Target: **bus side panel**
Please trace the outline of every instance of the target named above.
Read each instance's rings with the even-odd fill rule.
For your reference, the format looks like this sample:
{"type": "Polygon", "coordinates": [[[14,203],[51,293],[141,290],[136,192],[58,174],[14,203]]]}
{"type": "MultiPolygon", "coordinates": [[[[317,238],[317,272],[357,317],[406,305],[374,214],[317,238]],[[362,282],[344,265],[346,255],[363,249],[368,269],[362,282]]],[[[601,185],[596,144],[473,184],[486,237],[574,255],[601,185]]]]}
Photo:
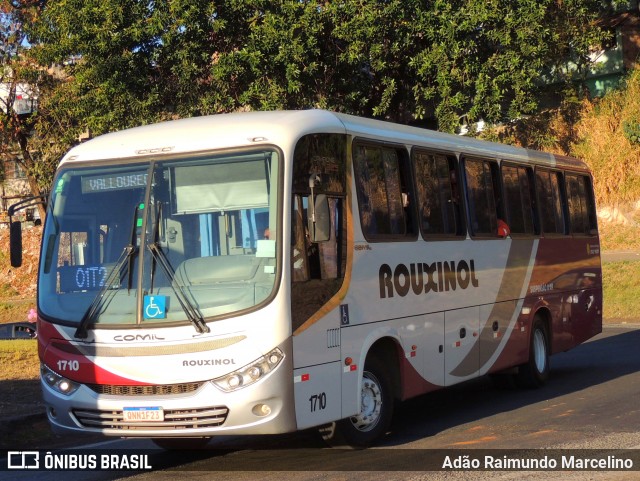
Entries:
{"type": "Polygon", "coordinates": [[[327,313],[320,311],[294,332],[293,339],[294,387],[296,417],[298,430],[341,419],[341,385],[339,381],[342,374],[340,359],[341,333],[340,326],[340,307],[332,308],[327,313]]]}
{"type": "Polygon", "coordinates": [[[351,366],[343,365],[342,376],[342,389],[343,395],[342,418],[358,413],[360,409],[360,384],[367,357],[375,355],[370,352],[375,343],[381,339],[390,340],[396,345],[386,360],[395,359],[397,363],[388,366],[390,375],[400,375],[393,381],[399,384],[401,391],[396,394],[405,399],[435,390],[444,385],[444,355],[441,351],[443,344],[443,328],[444,314],[438,313],[430,315],[423,315],[374,323],[347,325],[342,328],[342,359],[352,358],[351,366]]]}
{"type": "Polygon", "coordinates": [[[445,385],[450,386],[478,376],[480,355],[479,350],[479,307],[473,307],[445,312],[445,385]]]}
{"type": "Polygon", "coordinates": [[[527,324],[528,316],[521,315],[523,302],[514,300],[479,307],[482,325],[480,337],[480,374],[503,370],[525,362],[527,358],[529,328],[527,324]]]}
{"type": "Polygon", "coordinates": [[[538,298],[538,305],[549,305],[552,316],[552,352],[556,353],[568,350],[596,335],[602,331],[602,277],[599,242],[597,237],[577,237],[573,238],[559,238],[541,239],[535,267],[529,287],[529,294],[538,298]]]}
{"type": "Polygon", "coordinates": [[[400,340],[397,351],[400,367],[400,390],[399,395],[402,400],[407,399],[439,389],[444,386],[444,312],[417,316],[397,321],[400,340]]]}
{"type": "Polygon", "coordinates": [[[445,362],[444,347],[444,327],[445,313],[436,313],[421,316],[419,322],[423,326],[424,332],[421,340],[415,343],[424,351],[423,355],[424,361],[424,377],[427,381],[429,385],[426,389],[411,392],[411,386],[404,386],[406,396],[413,395],[417,395],[432,390],[436,387],[444,386],[445,373],[444,366],[445,362]]]}
{"type": "Polygon", "coordinates": [[[294,369],[314,365],[337,361],[340,359],[340,309],[337,308],[332,310],[326,315],[316,320],[311,320],[293,333],[293,347],[294,369]]]}
{"type": "MultiPolygon", "coordinates": [[[[502,255],[507,254],[498,290],[495,296],[485,295],[483,303],[476,307],[452,310],[445,313],[446,325],[445,330],[446,376],[445,382],[447,386],[461,382],[486,373],[515,366],[520,363],[522,354],[528,345],[528,333],[519,329],[515,329],[523,304],[522,299],[526,294],[533,269],[539,242],[534,239],[511,239],[506,243],[499,241],[475,241],[477,247],[495,248],[501,244],[508,249],[502,255]]],[[[485,286],[500,270],[492,270],[490,265],[477,272],[480,286],[485,286]]],[[[484,293],[489,294],[491,290],[483,288],[484,293]]]]}
{"type": "Polygon", "coordinates": [[[341,362],[334,362],[320,365],[294,369],[294,388],[297,429],[303,429],[338,420],[342,418],[342,406],[341,385],[338,381],[342,375],[341,362]]]}

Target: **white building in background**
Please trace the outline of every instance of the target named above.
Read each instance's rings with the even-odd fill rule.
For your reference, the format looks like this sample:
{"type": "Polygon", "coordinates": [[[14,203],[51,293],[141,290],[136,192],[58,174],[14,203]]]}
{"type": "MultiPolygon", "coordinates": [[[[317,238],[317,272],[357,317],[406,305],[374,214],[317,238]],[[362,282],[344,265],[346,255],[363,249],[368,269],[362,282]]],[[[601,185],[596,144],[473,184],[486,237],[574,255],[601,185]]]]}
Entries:
{"type": "Polygon", "coordinates": [[[12,84],[4,82],[0,82],[0,107],[5,113],[10,106],[19,115],[27,115],[33,113],[37,108],[38,96],[34,89],[29,84],[23,83],[18,83],[15,87],[15,96],[12,107],[7,104],[10,102],[10,95],[12,84]]]}

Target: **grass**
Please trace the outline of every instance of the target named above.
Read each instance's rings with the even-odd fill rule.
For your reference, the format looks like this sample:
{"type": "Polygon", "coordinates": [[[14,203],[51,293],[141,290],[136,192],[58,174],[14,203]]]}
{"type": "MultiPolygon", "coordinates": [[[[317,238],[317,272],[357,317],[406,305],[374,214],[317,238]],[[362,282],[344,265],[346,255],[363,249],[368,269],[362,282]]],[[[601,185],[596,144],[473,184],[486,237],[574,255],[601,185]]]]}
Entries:
{"type": "Polygon", "coordinates": [[[603,276],[604,316],[609,322],[636,320],[640,319],[640,262],[611,262],[603,265],[603,276]]]}
{"type": "Polygon", "coordinates": [[[10,298],[14,297],[18,295],[18,292],[10,285],[6,283],[0,283],[0,299],[9,298],[10,298]]]}
{"type": "Polygon", "coordinates": [[[593,171],[596,195],[599,205],[617,205],[636,202],[640,197],[640,178],[638,166],[640,162],[640,144],[625,132],[625,125],[637,125],[640,121],[640,68],[629,73],[623,88],[613,90],[601,98],[585,104],[579,120],[574,126],[576,137],[572,146],[572,155],[583,159],[593,171]]]}
{"type": "Polygon", "coordinates": [[[0,448],[28,447],[39,439],[52,441],[50,429],[42,430],[46,422],[41,414],[44,410],[42,402],[38,377],[39,373],[39,362],[37,352],[37,343],[33,340],[0,340],[0,349],[0,414],[2,421],[0,425],[0,448]],[[19,416],[30,416],[26,418],[15,418],[19,416]],[[13,420],[22,419],[18,422],[13,420]]]}
{"type": "Polygon", "coordinates": [[[29,309],[35,307],[35,299],[4,299],[0,296],[0,324],[5,323],[26,321],[29,309]]]}
{"type": "Polygon", "coordinates": [[[37,379],[39,374],[39,363],[37,349],[37,343],[33,340],[2,340],[0,343],[0,365],[2,368],[0,371],[0,381],[37,379]]]}
{"type": "MultiPolygon", "coordinates": [[[[0,449],[48,449],[76,445],[79,438],[75,436],[60,436],[53,433],[46,418],[43,414],[45,409],[42,399],[39,377],[39,361],[37,351],[37,342],[33,340],[0,340],[0,409],[0,449]]],[[[93,442],[104,438],[97,435],[83,435],[85,442],[93,442]]]]}
{"type": "Polygon", "coordinates": [[[600,222],[599,227],[601,247],[604,251],[612,250],[631,251],[640,251],[640,227],[629,225],[623,225],[604,222],[600,222]]]}

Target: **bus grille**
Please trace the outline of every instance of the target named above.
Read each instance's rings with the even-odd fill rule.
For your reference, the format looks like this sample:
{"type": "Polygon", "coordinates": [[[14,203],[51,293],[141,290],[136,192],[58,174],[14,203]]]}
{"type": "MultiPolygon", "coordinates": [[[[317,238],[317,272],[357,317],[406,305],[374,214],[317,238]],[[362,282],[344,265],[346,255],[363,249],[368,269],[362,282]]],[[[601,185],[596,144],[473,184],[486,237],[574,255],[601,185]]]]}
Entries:
{"type": "Polygon", "coordinates": [[[161,395],[169,395],[190,393],[195,391],[201,387],[204,382],[196,382],[192,383],[187,383],[164,385],[114,385],[88,384],[87,386],[95,392],[99,394],[113,395],[134,396],[161,395]]]}
{"type": "Polygon", "coordinates": [[[164,421],[130,422],[123,421],[123,411],[91,410],[83,410],[79,409],[73,410],[73,414],[83,427],[91,429],[112,429],[124,431],[131,430],[159,430],[174,429],[178,430],[216,427],[222,425],[226,420],[229,410],[224,406],[217,406],[194,409],[180,410],[164,410],[164,421]]]}

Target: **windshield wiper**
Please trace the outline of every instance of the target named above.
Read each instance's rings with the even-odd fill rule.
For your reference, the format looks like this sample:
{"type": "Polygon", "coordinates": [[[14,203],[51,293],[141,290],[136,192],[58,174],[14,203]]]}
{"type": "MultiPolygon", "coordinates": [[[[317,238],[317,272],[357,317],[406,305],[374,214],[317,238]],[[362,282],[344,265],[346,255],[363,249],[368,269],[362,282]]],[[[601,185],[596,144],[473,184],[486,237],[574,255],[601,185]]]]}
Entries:
{"type": "MultiPolygon", "coordinates": [[[[190,321],[194,326],[197,332],[202,333],[208,333],[210,330],[198,309],[189,299],[183,288],[175,283],[175,272],[163,250],[161,249],[159,241],[159,226],[161,215],[161,204],[158,204],[158,209],[156,215],[153,239],[155,240],[147,246],[152,255],[152,260],[160,266],[170,282],[171,287],[181,307],[190,321]]],[[[151,266],[153,271],[155,266],[151,266]]]]}
{"type": "Polygon", "coordinates": [[[123,279],[122,270],[127,263],[128,286],[128,290],[131,290],[132,265],[133,258],[138,249],[136,245],[136,230],[139,211],[141,207],[135,206],[130,239],[130,243],[125,247],[117,260],[115,265],[102,285],[100,289],[85,312],[75,332],[74,337],[81,339],[87,338],[87,326],[93,323],[97,315],[107,300],[116,291],[123,279]],[[117,278],[118,282],[116,289],[112,289],[117,278]]]}

